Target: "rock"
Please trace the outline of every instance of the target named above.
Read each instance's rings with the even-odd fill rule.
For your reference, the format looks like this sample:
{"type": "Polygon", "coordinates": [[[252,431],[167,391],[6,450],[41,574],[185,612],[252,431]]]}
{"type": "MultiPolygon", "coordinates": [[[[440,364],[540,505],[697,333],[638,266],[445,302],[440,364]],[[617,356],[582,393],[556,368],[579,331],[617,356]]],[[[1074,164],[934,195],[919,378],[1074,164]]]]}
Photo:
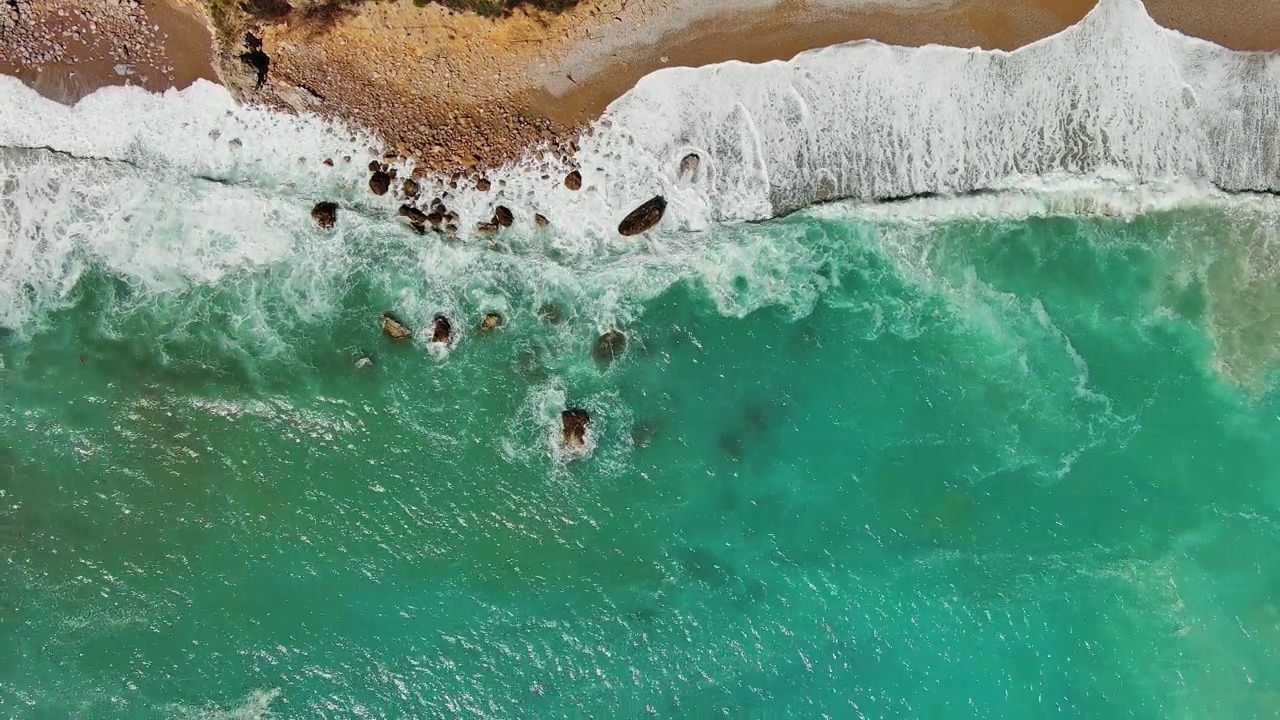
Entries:
{"type": "Polygon", "coordinates": [[[697,173],[700,165],[700,156],[695,153],[689,153],[682,158],[679,167],[679,172],[681,176],[688,175],[693,175],[697,173]]]}
{"type": "Polygon", "coordinates": [[[395,341],[406,341],[411,339],[413,335],[412,331],[403,323],[391,313],[387,312],[382,315],[382,329],[384,334],[391,339],[395,341]]]}
{"type": "Polygon", "coordinates": [[[405,179],[402,184],[401,191],[406,198],[415,198],[419,195],[420,189],[419,183],[412,179],[405,179]]]}
{"type": "Polygon", "coordinates": [[[574,170],[565,177],[564,182],[565,187],[574,191],[580,190],[582,186],[582,177],[580,171],[574,170]]]}
{"type": "Polygon", "coordinates": [[[596,360],[603,363],[610,363],[625,351],[627,344],[627,336],[619,330],[609,330],[602,334],[598,339],[593,353],[596,360]]]}
{"type": "Polygon", "coordinates": [[[330,158],[326,158],[322,164],[327,167],[334,167],[334,161],[330,158]]]}
{"type": "Polygon", "coordinates": [[[426,215],[427,222],[434,228],[438,228],[444,220],[443,216],[436,212],[426,215]]]}
{"type": "Polygon", "coordinates": [[[484,314],[480,326],[481,333],[487,333],[500,327],[504,324],[504,319],[502,315],[496,312],[489,312],[484,314]]]}
{"type": "Polygon", "coordinates": [[[493,223],[505,227],[511,227],[514,221],[514,217],[512,211],[505,206],[500,205],[495,208],[493,218],[493,223]]]}
{"type": "Polygon", "coordinates": [[[315,205],[311,212],[311,216],[320,228],[325,229],[330,229],[334,227],[337,219],[338,205],[332,202],[320,202],[315,205]]]}
{"type": "Polygon", "coordinates": [[[640,234],[654,227],[661,220],[667,204],[664,196],[658,195],[638,207],[625,217],[618,226],[618,231],[621,235],[632,236],[640,234]]]}
{"type": "Polygon", "coordinates": [[[431,342],[444,344],[448,345],[452,339],[452,327],[450,322],[446,316],[442,314],[438,314],[433,318],[432,335],[431,342]]]}
{"type": "Polygon", "coordinates": [[[373,173],[381,171],[382,167],[380,161],[374,160],[369,162],[368,167],[369,172],[373,173]]]}
{"type": "Polygon", "coordinates": [[[374,171],[370,178],[369,183],[370,190],[376,195],[384,195],[389,191],[391,179],[390,175],[382,170],[374,171]]]}
{"type": "Polygon", "coordinates": [[[534,218],[535,225],[540,228],[545,228],[549,226],[549,220],[543,215],[539,213],[535,213],[534,218]]]}
{"type": "Polygon", "coordinates": [[[563,316],[563,312],[559,305],[553,302],[546,302],[538,310],[538,315],[544,321],[553,324],[560,322],[563,316]]]}
{"type": "Polygon", "coordinates": [[[588,412],[580,408],[567,408],[561,412],[562,434],[562,442],[565,449],[579,453],[587,448],[587,434],[591,420],[588,412]]]}
{"type": "Polygon", "coordinates": [[[413,228],[421,234],[425,233],[425,227],[428,221],[428,216],[419,209],[410,204],[402,204],[399,209],[398,214],[408,220],[413,228]]]}
{"type": "Polygon", "coordinates": [[[476,189],[482,192],[487,192],[491,187],[490,181],[486,178],[481,177],[476,182],[476,189]]]}
{"type": "Polygon", "coordinates": [[[443,214],[447,211],[442,201],[438,198],[433,198],[429,206],[432,212],[443,214]]]}
{"type": "Polygon", "coordinates": [[[371,357],[362,357],[355,362],[355,367],[359,369],[365,369],[373,367],[374,363],[371,357]]]}
{"type": "Polygon", "coordinates": [[[495,223],[480,223],[477,225],[476,234],[484,236],[491,236],[496,235],[499,230],[499,226],[495,223]]]}

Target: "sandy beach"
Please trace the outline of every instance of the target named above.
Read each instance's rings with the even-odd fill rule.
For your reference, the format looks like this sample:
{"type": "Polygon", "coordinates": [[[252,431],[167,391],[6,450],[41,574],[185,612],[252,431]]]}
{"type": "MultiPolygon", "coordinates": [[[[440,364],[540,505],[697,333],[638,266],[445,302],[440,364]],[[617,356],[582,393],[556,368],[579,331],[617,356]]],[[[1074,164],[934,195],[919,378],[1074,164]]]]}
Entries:
{"type": "MultiPolygon", "coordinates": [[[[266,23],[243,17],[245,24],[224,28],[217,43],[195,4],[196,0],[75,0],[20,0],[22,11],[4,29],[19,41],[6,43],[0,54],[0,72],[15,75],[55,99],[72,101],[102,85],[129,83],[155,90],[186,86],[198,78],[219,79],[243,100],[337,118],[376,130],[387,142],[390,155],[416,158],[421,168],[462,174],[508,162],[533,145],[546,144],[567,160],[576,131],[648,73],[663,67],[702,65],[730,60],[757,62],[789,58],[806,50],[865,38],[909,47],[931,44],[1011,50],[1064,29],[1084,17],[1093,0],[961,0],[890,5],[843,0],[743,0],[712,4],[699,0],[586,0],[559,14],[518,8],[506,17],[488,18],[406,0],[361,4],[326,13],[296,11],[266,23]],[[260,35],[271,66],[260,88],[252,69],[240,60],[245,28],[260,35]]],[[[1211,5],[1149,0],[1148,10],[1160,24],[1239,50],[1280,50],[1280,3],[1227,0],[1211,5]]]]}

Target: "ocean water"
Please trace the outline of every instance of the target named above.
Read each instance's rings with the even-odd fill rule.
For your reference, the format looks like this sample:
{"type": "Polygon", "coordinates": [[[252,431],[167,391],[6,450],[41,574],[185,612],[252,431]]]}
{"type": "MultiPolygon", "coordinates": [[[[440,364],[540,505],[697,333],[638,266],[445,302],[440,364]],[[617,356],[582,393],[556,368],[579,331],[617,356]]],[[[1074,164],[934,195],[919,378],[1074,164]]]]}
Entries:
{"type": "Polygon", "coordinates": [[[495,176],[491,193],[455,189],[447,201],[471,224],[502,198],[518,222],[496,239],[419,237],[395,218],[396,199],[368,196],[364,168],[377,140],[345,127],[238,107],[207,83],[162,96],[111,88],[64,109],[0,77],[0,580],[0,716],[21,718],[510,717],[995,717],[1274,718],[1280,703],[1280,213],[1279,184],[1280,70],[1274,56],[1237,54],[1157,28],[1134,0],[1106,0],[1079,26],[1013,55],[853,44],[775,64],[658,72],[616,103],[582,146],[583,191],[564,190],[554,161],[538,157],[495,176]],[[661,190],[671,203],[660,227],[642,238],[620,238],[611,228],[637,202],[661,190]],[[558,449],[559,411],[569,405],[592,413],[590,452],[577,458],[558,449]],[[449,353],[429,348],[423,331],[438,311],[450,315],[460,338],[449,353]],[[591,357],[597,335],[614,327],[628,333],[627,351],[607,366],[591,357]],[[394,311],[420,334],[397,346],[380,333],[382,311],[394,311]],[[337,229],[317,230],[307,213],[322,198],[342,204],[337,229]],[[896,116],[842,116],[839,97],[896,108],[896,116]],[[674,170],[691,149],[704,159],[692,178],[674,170]],[[874,74],[899,59],[897,95],[874,74]],[[486,311],[506,316],[501,331],[477,332],[486,311]],[[687,106],[693,86],[706,101],[701,126],[687,106]],[[1030,82],[1037,63],[1076,68],[1030,82]],[[842,86],[822,108],[809,92],[842,86]]]}

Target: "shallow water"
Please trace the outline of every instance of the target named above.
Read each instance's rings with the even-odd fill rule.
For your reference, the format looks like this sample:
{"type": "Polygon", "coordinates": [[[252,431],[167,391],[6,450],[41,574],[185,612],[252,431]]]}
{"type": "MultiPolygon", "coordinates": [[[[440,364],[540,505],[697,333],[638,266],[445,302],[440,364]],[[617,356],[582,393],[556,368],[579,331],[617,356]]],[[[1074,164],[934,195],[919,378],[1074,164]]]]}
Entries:
{"type": "Polygon", "coordinates": [[[73,161],[19,154],[6,160],[28,192],[10,218],[48,244],[72,236],[52,275],[29,274],[0,347],[0,558],[0,643],[15,650],[0,666],[0,709],[14,717],[627,716],[1269,717],[1280,711],[1280,574],[1268,559],[1280,540],[1280,404],[1271,375],[1280,324],[1273,314],[1280,213],[1274,198],[1212,195],[1153,204],[1118,217],[1095,213],[1094,194],[1051,190],[896,205],[827,205],[768,222],[665,237],[649,247],[573,253],[550,235],[515,234],[501,251],[419,237],[375,216],[349,217],[336,235],[291,222],[250,190],[192,183],[171,190],[193,202],[245,203],[257,233],[251,244],[139,199],[136,220],[104,224],[101,197],[59,198],[59,214],[33,201],[32,167],[73,161]],[[448,358],[381,338],[377,317],[389,308],[419,329],[443,309],[463,334],[448,358]],[[591,410],[594,448],[583,460],[556,451],[557,412],[568,403],[591,410]],[[615,324],[630,333],[628,351],[610,367],[591,360],[594,336],[615,324]],[[503,311],[507,327],[484,337],[475,332],[482,311],[503,311]],[[563,309],[556,323],[538,317],[547,301],[563,309]]]}

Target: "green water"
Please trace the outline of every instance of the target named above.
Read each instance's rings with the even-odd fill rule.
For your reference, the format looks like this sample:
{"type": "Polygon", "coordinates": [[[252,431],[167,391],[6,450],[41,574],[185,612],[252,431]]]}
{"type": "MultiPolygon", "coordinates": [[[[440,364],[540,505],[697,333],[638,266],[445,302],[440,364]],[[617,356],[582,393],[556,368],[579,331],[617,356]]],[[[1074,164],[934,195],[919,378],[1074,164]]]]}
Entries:
{"type": "Polygon", "coordinates": [[[62,304],[0,339],[0,715],[7,717],[1012,717],[1250,718],[1280,715],[1280,404],[1269,377],[1280,338],[1274,264],[1280,253],[1274,200],[1189,204],[1128,219],[1071,216],[920,220],[873,216],[839,205],[696,237],[658,262],[637,253],[565,259],[531,241],[511,253],[423,250],[403,231],[369,229],[365,249],[332,262],[302,239],[291,257],[158,292],[109,267],[89,267],[62,304]],[[421,328],[436,309],[438,297],[467,335],[446,360],[382,339],[377,316],[392,308],[421,328]],[[558,412],[568,402],[592,411],[595,448],[576,461],[553,451],[558,412]],[[610,368],[590,359],[595,334],[616,321],[631,334],[629,350],[610,368]],[[464,269],[423,274],[416,262],[428,252],[470,253],[464,269]],[[504,330],[479,338],[472,326],[496,302],[508,315],[504,330]],[[550,299],[564,309],[554,325],[536,313],[550,299]]]}

